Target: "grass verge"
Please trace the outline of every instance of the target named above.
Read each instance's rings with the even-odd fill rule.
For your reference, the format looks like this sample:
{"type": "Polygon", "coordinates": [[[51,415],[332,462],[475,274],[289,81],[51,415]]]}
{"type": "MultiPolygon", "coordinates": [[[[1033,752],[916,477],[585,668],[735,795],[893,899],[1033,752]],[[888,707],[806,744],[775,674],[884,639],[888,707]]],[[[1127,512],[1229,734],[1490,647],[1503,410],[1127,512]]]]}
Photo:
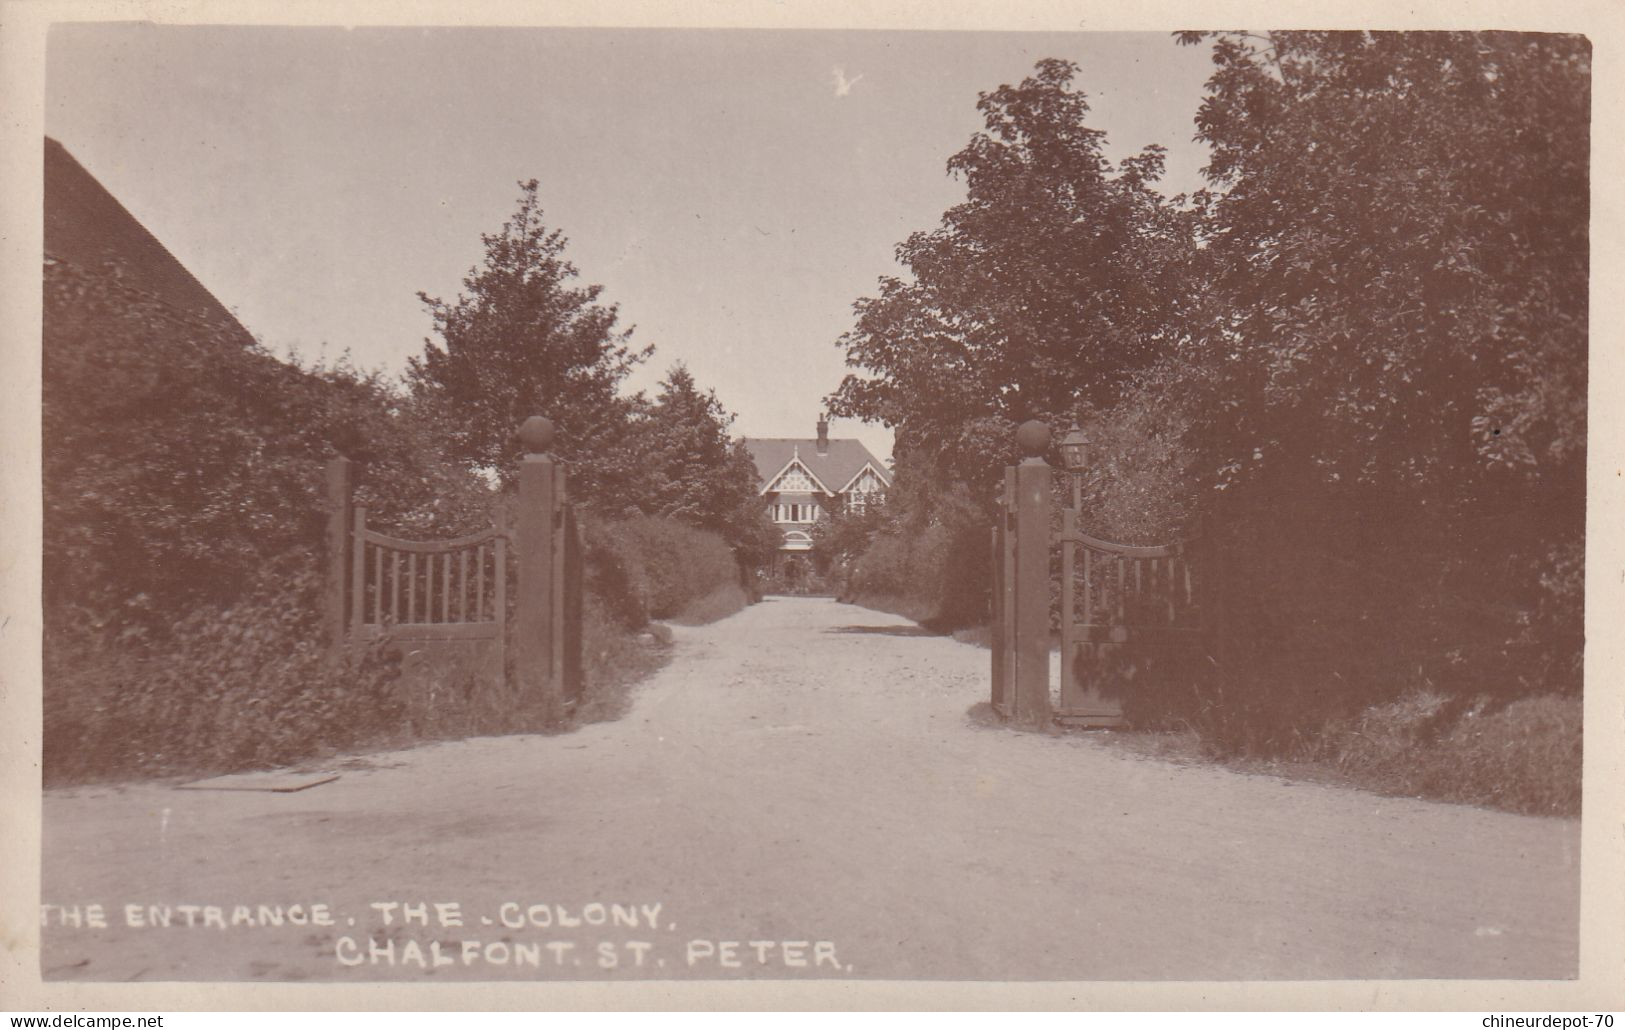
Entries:
{"type": "Polygon", "coordinates": [[[671,620],[679,625],[694,626],[712,623],[737,613],[749,605],[751,601],[744,588],[738,582],[730,581],[716,587],[685,605],[671,620]]]}
{"type": "MultiPolygon", "coordinates": [[[[1240,772],[1357,788],[1383,795],[1467,804],[1523,814],[1572,817],[1580,815],[1582,788],[1582,699],[1557,695],[1534,696],[1499,705],[1484,697],[1465,704],[1434,692],[1418,692],[1364,710],[1355,717],[1328,723],[1280,756],[1266,758],[1222,753],[1194,730],[1069,730],[1095,735],[1113,747],[1140,756],[1183,764],[1220,764],[1240,772]]],[[[984,648],[991,645],[990,627],[983,625],[954,630],[953,639],[984,648]]],[[[912,618],[905,603],[874,603],[866,597],[861,603],[912,618]]]]}
{"type": "Polygon", "coordinates": [[[1466,804],[1523,814],[1576,818],[1581,813],[1582,702],[1577,698],[1551,695],[1526,698],[1494,710],[1483,700],[1451,719],[1440,696],[1424,693],[1370,708],[1355,718],[1331,724],[1283,755],[1269,758],[1220,754],[1193,730],[1153,731],[1146,730],[1068,731],[1095,734],[1111,747],[1145,757],[1182,764],[1220,764],[1240,772],[1362,789],[1379,795],[1466,804]]]}

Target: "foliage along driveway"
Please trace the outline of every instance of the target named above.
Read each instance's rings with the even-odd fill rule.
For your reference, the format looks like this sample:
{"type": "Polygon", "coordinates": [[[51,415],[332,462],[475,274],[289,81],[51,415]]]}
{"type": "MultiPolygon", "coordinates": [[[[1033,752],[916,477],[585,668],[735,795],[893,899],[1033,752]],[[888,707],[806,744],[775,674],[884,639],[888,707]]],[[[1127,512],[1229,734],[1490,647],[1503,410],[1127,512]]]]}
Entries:
{"type": "Polygon", "coordinates": [[[45,795],[44,976],[83,980],[753,978],[1103,979],[1562,978],[1577,973],[1579,822],[1519,816],[1126,757],[1092,737],[1015,734],[966,716],[985,696],[987,652],[930,635],[895,617],[819,599],[771,599],[712,626],[678,630],[676,659],[642,688],[628,717],[563,736],[485,738],[370,756],[333,782],[296,793],[196,791],[156,783],[53,791],[45,795]]]}

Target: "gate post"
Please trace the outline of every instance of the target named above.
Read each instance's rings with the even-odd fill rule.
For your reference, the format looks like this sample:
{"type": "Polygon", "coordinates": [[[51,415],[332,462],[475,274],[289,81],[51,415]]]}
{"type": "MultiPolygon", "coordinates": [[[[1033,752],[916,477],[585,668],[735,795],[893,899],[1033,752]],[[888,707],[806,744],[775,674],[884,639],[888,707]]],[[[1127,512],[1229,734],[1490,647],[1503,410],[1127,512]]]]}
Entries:
{"type": "Polygon", "coordinates": [[[561,712],[553,670],[553,581],[556,465],[549,451],[555,434],[551,421],[540,416],[531,416],[517,432],[524,451],[518,470],[518,509],[515,539],[519,562],[514,623],[516,677],[521,697],[539,701],[550,721],[561,712]]]}
{"type": "MultiPolygon", "coordinates": [[[[1063,713],[1074,706],[1072,702],[1077,692],[1077,617],[1075,593],[1078,507],[1064,509],[1062,515],[1062,541],[1060,579],[1061,604],[1060,619],[1060,706],[1063,713]]],[[[1076,475],[1073,479],[1075,502],[1078,494],[1076,475]]]]}
{"type": "Polygon", "coordinates": [[[1006,568],[1003,559],[1006,514],[1003,493],[995,501],[996,522],[991,532],[990,568],[992,572],[990,595],[991,706],[1001,717],[1006,714],[1006,687],[1004,673],[1006,643],[1004,631],[1004,611],[1003,598],[1006,582],[1006,568]]]}
{"type": "Polygon", "coordinates": [[[346,600],[347,583],[350,575],[351,511],[353,484],[353,465],[349,458],[338,456],[329,461],[326,468],[325,486],[328,512],[326,536],[324,607],[329,658],[336,659],[344,652],[349,621],[346,600]]]}
{"type": "Polygon", "coordinates": [[[1027,421],[1018,428],[1016,438],[1024,459],[1014,468],[1016,544],[1014,598],[1015,615],[1014,636],[1015,675],[1012,721],[1025,729],[1047,729],[1052,719],[1049,685],[1049,655],[1050,511],[1053,501],[1051,470],[1043,456],[1050,442],[1050,428],[1040,421],[1027,421]]]}
{"type": "Polygon", "coordinates": [[[549,582],[548,677],[552,693],[560,701],[569,695],[564,670],[566,659],[563,643],[565,627],[565,594],[564,573],[567,560],[565,535],[568,507],[567,478],[562,467],[554,463],[554,473],[549,540],[550,559],[548,578],[549,582]]]}

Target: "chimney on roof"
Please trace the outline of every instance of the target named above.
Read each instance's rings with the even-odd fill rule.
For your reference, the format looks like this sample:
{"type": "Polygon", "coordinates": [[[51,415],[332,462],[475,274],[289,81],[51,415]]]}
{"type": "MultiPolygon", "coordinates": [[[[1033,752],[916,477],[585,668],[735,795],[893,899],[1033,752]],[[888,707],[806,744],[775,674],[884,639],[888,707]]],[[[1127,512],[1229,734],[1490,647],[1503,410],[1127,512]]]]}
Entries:
{"type": "Polygon", "coordinates": [[[820,456],[827,455],[829,448],[828,430],[829,426],[827,419],[821,416],[817,423],[817,437],[816,450],[820,456]]]}

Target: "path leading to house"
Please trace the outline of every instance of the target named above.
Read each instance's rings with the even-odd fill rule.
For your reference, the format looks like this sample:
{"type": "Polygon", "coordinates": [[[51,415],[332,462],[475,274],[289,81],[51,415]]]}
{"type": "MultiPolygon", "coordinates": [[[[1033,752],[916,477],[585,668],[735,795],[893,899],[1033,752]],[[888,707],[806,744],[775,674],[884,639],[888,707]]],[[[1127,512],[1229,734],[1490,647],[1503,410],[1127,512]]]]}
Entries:
{"type": "Polygon", "coordinates": [[[1577,965],[1579,823],[1488,812],[1123,756],[1092,736],[1026,735],[980,724],[966,712],[985,698],[988,652],[929,635],[896,617],[820,599],[771,599],[713,626],[679,630],[673,663],[643,687],[628,717],[563,736],[478,739],[374,756],[336,781],[297,793],[205,792],[158,784],[52,791],[44,798],[46,904],[45,976],[86,980],[705,978],[1143,979],[1569,977],[1577,965]]]}

